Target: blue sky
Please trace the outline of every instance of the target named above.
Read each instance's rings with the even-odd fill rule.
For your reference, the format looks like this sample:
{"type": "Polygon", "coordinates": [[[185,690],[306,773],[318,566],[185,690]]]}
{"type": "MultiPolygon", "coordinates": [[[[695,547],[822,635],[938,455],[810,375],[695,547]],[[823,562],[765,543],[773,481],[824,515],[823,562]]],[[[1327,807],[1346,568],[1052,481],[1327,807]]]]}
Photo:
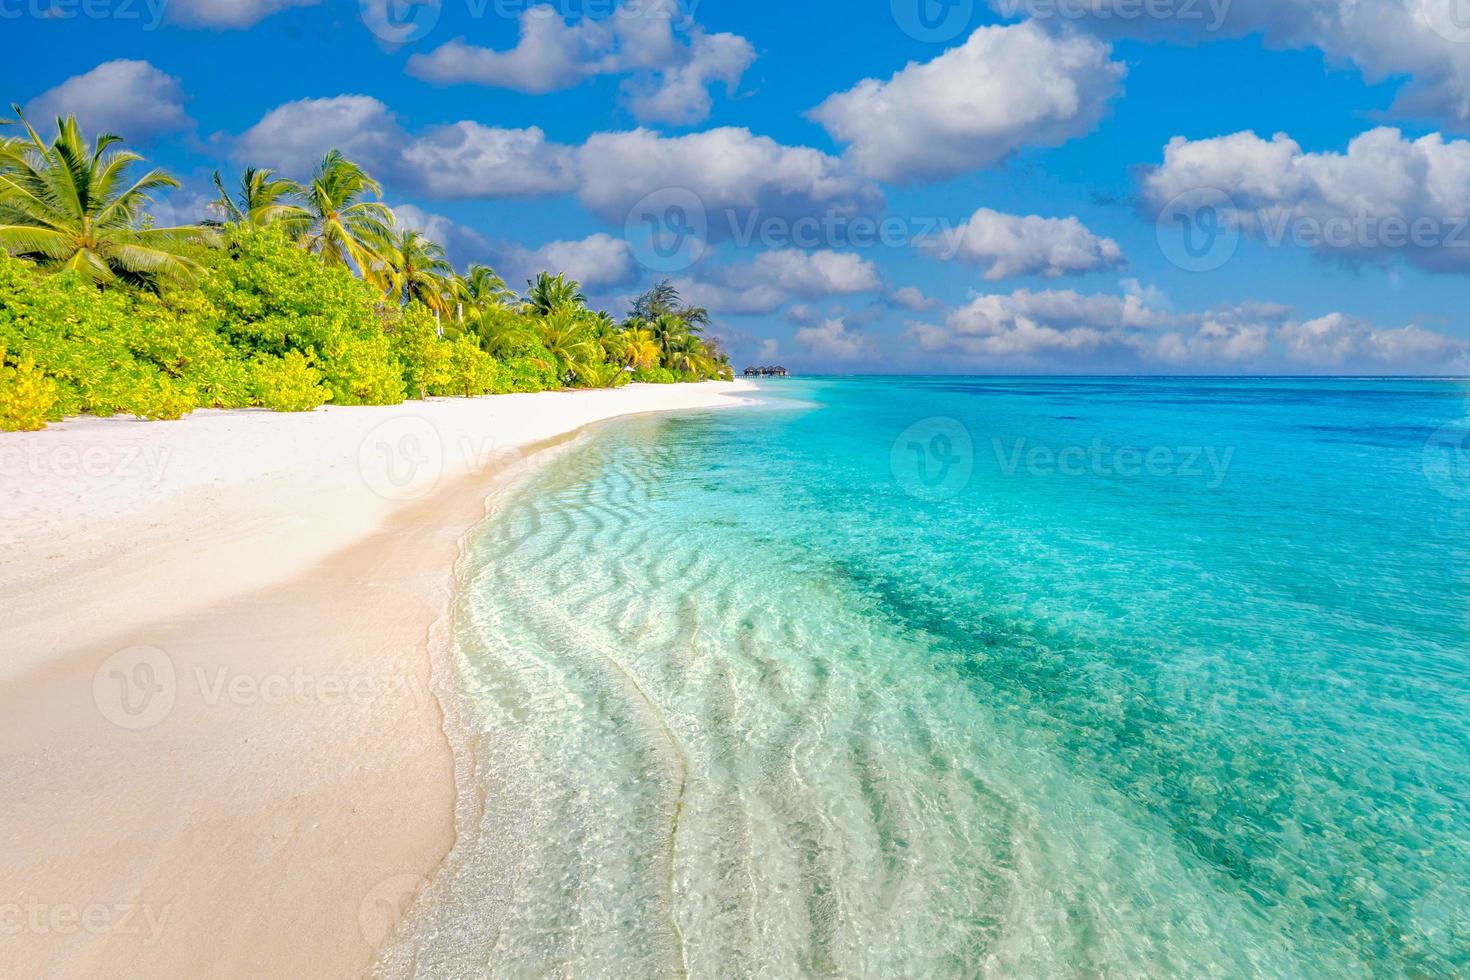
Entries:
{"type": "Polygon", "coordinates": [[[232,176],[248,163],[304,177],[322,152],[338,144],[380,177],[399,218],[445,240],[456,262],[489,261],[514,282],[546,265],[584,280],[595,301],[618,314],[642,287],[667,275],[712,312],[737,362],[779,361],[805,371],[1261,373],[1470,373],[1470,330],[1463,313],[1470,244],[1470,22],[1455,0],[1362,0],[1344,13],[1307,0],[884,0],[866,5],[596,0],[531,8],[519,0],[60,0],[0,0],[8,52],[3,87],[37,122],[59,110],[77,112],[86,126],[114,129],[185,183],[157,209],[159,221],[199,218],[215,167],[232,176]]]}

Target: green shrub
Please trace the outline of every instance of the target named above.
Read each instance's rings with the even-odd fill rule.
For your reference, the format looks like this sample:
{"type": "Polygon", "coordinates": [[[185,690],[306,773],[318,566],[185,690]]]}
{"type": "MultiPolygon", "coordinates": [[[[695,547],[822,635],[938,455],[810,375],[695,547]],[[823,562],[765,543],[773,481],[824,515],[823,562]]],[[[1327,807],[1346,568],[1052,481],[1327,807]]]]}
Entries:
{"type": "Polygon", "coordinates": [[[270,410],[280,412],[305,412],[314,410],[332,399],[332,393],[321,381],[322,375],[311,363],[310,358],[298,351],[290,351],[283,358],[261,357],[253,366],[253,392],[256,403],[270,410]]]}
{"type": "Polygon", "coordinates": [[[296,352],[305,355],[320,373],[335,405],[398,404],[404,399],[404,369],[391,350],[379,310],[381,299],[375,290],[342,266],[329,266],[278,231],[231,228],[226,247],[212,253],[206,264],[209,271],[200,291],[218,313],[221,332],[229,344],[248,359],[280,357],[296,352]]]}
{"type": "Polygon", "coordinates": [[[453,341],[442,343],[449,353],[448,381],[434,388],[433,393],[437,395],[470,397],[502,392],[509,385],[505,369],[468,337],[461,337],[453,341]]]}
{"type": "Polygon", "coordinates": [[[0,431],[32,431],[43,429],[48,422],[58,418],[53,413],[57,404],[58,386],[37,367],[34,360],[28,357],[17,360],[13,366],[8,364],[4,347],[0,345],[0,431]]]}
{"type": "Polygon", "coordinates": [[[439,336],[437,326],[431,314],[419,304],[412,304],[390,321],[388,326],[390,349],[400,364],[408,392],[412,397],[425,398],[433,391],[450,384],[453,379],[452,346],[439,336]]]}
{"type": "Polygon", "coordinates": [[[663,367],[639,368],[634,374],[632,380],[639,383],[664,384],[672,384],[677,383],[679,379],[672,370],[663,367]]]}

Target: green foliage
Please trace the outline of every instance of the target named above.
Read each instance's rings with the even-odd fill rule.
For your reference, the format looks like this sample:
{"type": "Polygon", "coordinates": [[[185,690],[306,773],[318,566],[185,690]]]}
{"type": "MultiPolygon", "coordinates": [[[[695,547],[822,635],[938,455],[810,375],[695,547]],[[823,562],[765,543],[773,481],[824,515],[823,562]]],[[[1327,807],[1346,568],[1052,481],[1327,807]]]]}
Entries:
{"type": "Polygon", "coordinates": [[[156,230],[146,210],[150,191],[177,185],[158,170],[130,182],[124,176],[141,158],[117,148],[117,137],[103,136],[90,146],[68,118],[50,144],[25,125],[24,136],[0,144],[0,428],[29,429],[79,413],[173,420],[199,407],[236,408],[257,405],[279,411],[306,411],[328,403],[341,406],[397,404],[404,399],[619,386],[633,379],[663,383],[729,375],[728,359],[703,332],[709,318],[665,283],[640,298],[627,322],[588,308],[579,284],[563,275],[541,274],[522,301],[485,265],[455,276],[440,246],[412,229],[395,226],[372,177],[333,150],[306,187],[276,177],[270,170],[247,169],[233,193],[216,174],[215,214],[233,223],[156,230]]]}
{"type": "Polygon", "coordinates": [[[32,358],[19,359],[12,365],[8,363],[4,347],[0,345],[0,431],[32,431],[42,429],[52,417],[52,412],[57,403],[57,385],[38,368],[32,358]]]}
{"type": "Polygon", "coordinates": [[[663,384],[673,384],[681,380],[670,370],[663,367],[654,367],[650,368],[639,368],[632,377],[632,381],[640,383],[663,384]]]}
{"type": "Polygon", "coordinates": [[[309,358],[299,351],[290,351],[283,357],[262,357],[253,366],[253,388],[257,404],[276,412],[306,412],[318,408],[332,398],[331,391],[321,382],[322,374],[313,367],[309,358]]]}
{"type": "Polygon", "coordinates": [[[411,396],[421,399],[427,397],[432,391],[449,384],[453,379],[452,347],[439,336],[433,316],[421,306],[409,305],[388,328],[391,351],[402,366],[404,379],[411,396]]]}
{"type": "Polygon", "coordinates": [[[443,345],[449,349],[449,380],[433,389],[433,394],[440,395],[469,397],[495,393],[503,393],[507,390],[504,369],[467,337],[462,337],[443,345]]]}
{"type": "Polygon", "coordinates": [[[319,369],[336,405],[398,404],[404,397],[404,373],[386,337],[375,291],[341,265],[330,265],[294,245],[280,230],[259,231],[232,228],[227,247],[214,255],[201,292],[217,311],[229,345],[250,359],[301,352],[319,369]]]}

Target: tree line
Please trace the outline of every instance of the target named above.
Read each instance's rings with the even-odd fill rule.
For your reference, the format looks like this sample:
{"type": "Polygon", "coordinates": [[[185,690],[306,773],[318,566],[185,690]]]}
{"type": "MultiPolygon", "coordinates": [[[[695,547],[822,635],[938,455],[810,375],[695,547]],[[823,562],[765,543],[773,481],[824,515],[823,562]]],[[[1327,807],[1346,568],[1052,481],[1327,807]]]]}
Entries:
{"type": "Polygon", "coordinates": [[[708,311],[686,303],[673,285],[664,281],[637,298],[622,319],[590,308],[579,284],[560,273],[542,272],[517,294],[485,263],[456,272],[440,244],[395,219],[376,180],[337,150],[329,151],[304,185],[267,169],[247,168],[231,190],[216,172],[209,218],[196,224],[158,227],[147,210],[156,194],[180,184],[107,133],[88,140],[73,117],[57,118],[55,137],[44,140],[15,106],[16,118],[0,130],[0,428],[27,430],[81,412],[173,419],[196,408],[257,406],[290,412],[327,404],[393,404],[406,398],[617,386],[632,381],[667,383],[732,377],[729,361],[708,331],[708,311]]]}

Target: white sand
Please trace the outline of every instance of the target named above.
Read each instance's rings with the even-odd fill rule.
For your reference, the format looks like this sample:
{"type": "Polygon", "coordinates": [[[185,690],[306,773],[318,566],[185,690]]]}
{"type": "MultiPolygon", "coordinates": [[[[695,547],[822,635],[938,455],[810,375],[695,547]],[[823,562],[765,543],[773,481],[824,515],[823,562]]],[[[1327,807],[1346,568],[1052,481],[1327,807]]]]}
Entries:
{"type": "Polygon", "coordinates": [[[30,434],[0,434],[0,935],[7,976],[356,976],[365,969],[398,912],[453,844],[453,764],[430,683],[427,632],[446,606],[458,541],[480,516],[495,473],[536,445],[620,414],[736,405],[752,386],[741,382],[437,401],[386,408],[329,408],[304,416],[204,411],[174,424],[85,418],[30,434]]]}

